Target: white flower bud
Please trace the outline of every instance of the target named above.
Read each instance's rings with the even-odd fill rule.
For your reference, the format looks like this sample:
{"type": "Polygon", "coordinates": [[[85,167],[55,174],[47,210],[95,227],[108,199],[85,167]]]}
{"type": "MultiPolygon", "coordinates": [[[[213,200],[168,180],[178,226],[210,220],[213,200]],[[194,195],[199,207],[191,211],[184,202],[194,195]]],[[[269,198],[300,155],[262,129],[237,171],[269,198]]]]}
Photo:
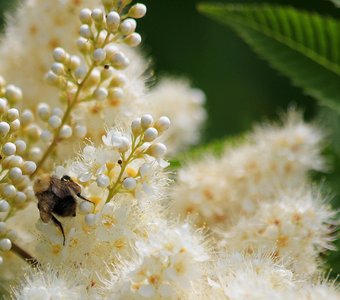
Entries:
{"type": "Polygon", "coordinates": [[[23,111],[20,118],[21,122],[24,126],[29,124],[34,121],[34,116],[31,110],[27,109],[23,111]]]}
{"type": "Polygon", "coordinates": [[[24,153],[27,147],[26,142],[22,140],[19,140],[15,141],[16,148],[16,152],[19,154],[20,154],[24,153]]]}
{"type": "Polygon", "coordinates": [[[97,221],[97,216],[94,214],[89,214],[85,216],[85,222],[88,226],[92,227],[95,226],[95,225],[97,221]]]}
{"type": "Polygon", "coordinates": [[[75,75],[76,79],[81,80],[83,80],[85,77],[87,73],[87,69],[85,67],[81,66],[78,68],[77,68],[74,75],[75,75]]]}
{"type": "Polygon", "coordinates": [[[11,230],[7,233],[7,237],[12,241],[13,241],[17,240],[18,236],[18,234],[16,230],[11,230]]]}
{"type": "Polygon", "coordinates": [[[107,58],[111,59],[114,54],[120,51],[119,50],[115,45],[110,44],[110,46],[109,44],[106,48],[105,46],[106,56],[107,58]]]}
{"type": "Polygon", "coordinates": [[[8,202],[5,200],[0,200],[0,212],[8,212],[10,210],[10,206],[8,202]]]}
{"type": "Polygon", "coordinates": [[[52,71],[48,71],[46,75],[45,74],[45,79],[48,84],[53,85],[59,85],[60,79],[58,75],[57,75],[52,71]]]}
{"type": "Polygon", "coordinates": [[[94,69],[91,73],[88,79],[86,80],[85,85],[88,87],[97,86],[100,81],[101,77],[100,72],[98,69],[94,69]]]}
{"type": "Polygon", "coordinates": [[[136,28],[137,24],[135,20],[130,18],[127,19],[126,19],[120,24],[119,28],[120,32],[124,35],[128,35],[134,32],[136,28]]]}
{"type": "Polygon", "coordinates": [[[152,142],[154,140],[158,137],[158,132],[155,128],[151,127],[147,129],[146,130],[144,134],[144,141],[148,142],[152,142]]]}
{"type": "Polygon", "coordinates": [[[10,127],[12,131],[16,131],[19,130],[21,124],[19,119],[17,119],[15,120],[10,123],[10,127]]]}
{"type": "Polygon", "coordinates": [[[78,49],[82,52],[83,52],[87,53],[86,52],[90,51],[91,47],[91,44],[89,40],[81,37],[77,40],[77,45],[78,49]]]}
{"type": "Polygon", "coordinates": [[[7,230],[7,226],[5,222],[0,222],[0,235],[1,235],[5,234],[7,230]]]}
{"type": "Polygon", "coordinates": [[[167,151],[167,149],[165,145],[161,143],[157,143],[153,144],[148,148],[147,153],[152,156],[158,159],[160,159],[164,157],[167,151]]]}
{"type": "Polygon", "coordinates": [[[110,183],[110,181],[109,177],[103,174],[102,174],[98,176],[96,180],[98,186],[104,188],[108,187],[110,183]]]}
{"type": "Polygon", "coordinates": [[[81,65],[81,61],[80,57],[76,55],[72,55],[70,58],[68,65],[69,68],[74,71],[75,70],[81,65]]]}
{"type": "Polygon", "coordinates": [[[36,124],[32,124],[30,125],[26,128],[26,132],[29,138],[33,140],[37,140],[39,139],[41,134],[41,130],[39,126],[36,124]]]}
{"type": "Polygon", "coordinates": [[[9,177],[13,182],[18,183],[23,180],[23,176],[22,171],[20,168],[16,167],[12,168],[9,172],[9,177]]]}
{"type": "Polygon", "coordinates": [[[38,147],[34,147],[30,149],[29,154],[29,158],[35,162],[37,162],[41,159],[43,154],[40,148],[38,147]]]}
{"type": "Polygon", "coordinates": [[[0,111],[1,115],[3,113],[7,110],[7,106],[8,104],[6,99],[2,98],[0,98],[0,111]]]}
{"type": "Polygon", "coordinates": [[[75,130],[75,135],[80,138],[84,138],[85,137],[87,133],[87,129],[86,126],[80,125],[76,125],[75,130]]]}
{"type": "Polygon", "coordinates": [[[49,124],[53,129],[57,129],[61,124],[62,122],[61,118],[55,115],[52,115],[49,119],[48,124],[49,122],[49,124]]]}
{"type": "MultiPolygon", "coordinates": [[[[6,184],[3,190],[3,193],[2,193],[4,197],[9,199],[14,197],[16,194],[16,189],[14,185],[7,184],[7,186],[6,184]]],[[[5,206],[2,207],[6,208],[7,207],[6,204],[7,203],[4,203],[8,201],[2,200],[2,201],[6,201],[4,202],[0,202],[5,206]]]]}
{"type": "Polygon", "coordinates": [[[55,61],[60,62],[65,62],[65,60],[66,60],[68,56],[66,52],[63,48],[59,47],[55,49],[54,49],[53,53],[53,57],[55,61]]]}
{"type": "Polygon", "coordinates": [[[81,10],[79,15],[80,21],[84,24],[88,24],[89,26],[92,22],[92,18],[91,15],[92,13],[90,9],[86,8],[85,8],[81,10]]]}
{"type": "Polygon", "coordinates": [[[4,260],[3,261],[3,257],[0,256],[0,265],[2,265],[4,260]]]}
{"type": "Polygon", "coordinates": [[[3,166],[6,166],[6,168],[19,167],[20,169],[23,163],[23,160],[21,156],[15,155],[14,155],[7,157],[3,162],[3,166]]]}
{"type": "Polygon", "coordinates": [[[146,114],[141,117],[141,124],[142,128],[146,129],[152,126],[153,122],[154,122],[153,118],[150,114],[146,114]]]}
{"type": "Polygon", "coordinates": [[[133,120],[131,124],[131,128],[134,135],[134,136],[138,136],[142,131],[141,122],[141,118],[137,118],[133,120]]]}
{"type": "Polygon", "coordinates": [[[127,79],[125,75],[121,73],[117,73],[119,74],[115,74],[113,78],[111,79],[110,86],[113,87],[124,87],[122,86],[126,85],[127,79]]]}
{"type": "Polygon", "coordinates": [[[40,135],[41,140],[45,142],[50,142],[52,140],[53,136],[53,135],[50,130],[43,130],[40,135]]]}
{"type": "Polygon", "coordinates": [[[2,150],[4,155],[7,156],[14,155],[16,152],[16,145],[14,143],[8,142],[3,146],[3,149],[2,150]]]}
{"type": "Polygon", "coordinates": [[[106,56],[106,51],[104,49],[100,48],[99,48],[95,50],[93,54],[93,58],[95,62],[100,63],[105,60],[106,56]]]}
{"type": "Polygon", "coordinates": [[[9,102],[13,102],[15,103],[22,100],[22,93],[21,89],[13,85],[8,85],[5,91],[5,96],[9,102]]]}
{"type": "Polygon", "coordinates": [[[51,111],[50,106],[46,103],[39,103],[37,110],[38,115],[42,120],[46,120],[50,117],[51,111]]]}
{"type": "Polygon", "coordinates": [[[118,51],[114,53],[111,58],[111,62],[112,66],[116,69],[121,70],[125,69],[129,64],[130,63],[128,58],[120,51],[118,51]]]}
{"type": "Polygon", "coordinates": [[[24,191],[27,197],[27,199],[31,200],[35,200],[36,199],[35,194],[32,187],[29,187],[24,190],[26,191],[24,191]]]}
{"type": "Polygon", "coordinates": [[[85,215],[91,213],[93,210],[94,205],[91,203],[87,201],[84,201],[79,204],[79,210],[81,214],[85,215]]]}
{"type": "Polygon", "coordinates": [[[23,203],[27,200],[27,197],[25,193],[19,191],[19,193],[18,191],[14,199],[16,203],[22,204],[23,203]]]}
{"type": "Polygon", "coordinates": [[[65,68],[64,64],[58,62],[54,62],[51,68],[51,70],[57,75],[64,75],[65,73],[65,68]]]}
{"type": "Polygon", "coordinates": [[[54,109],[53,107],[52,114],[53,115],[57,116],[61,118],[63,117],[63,110],[61,108],[57,107],[55,107],[54,109]]]}
{"type": "Polygon", "coordinates": [[[137,184],[136,180],[134,178],[130,177],[129,177],[125,179],[124,178],[123,184],[124,188],[130,191],[134,190],[136,188],[137,184]]]}
{"type": "Polygon", "coordinates": [[[3,138],[4,137],[9,133],[10,129],[10,125],[6,122],[0,122],[0,134],[3,138]]]}
{"type": "Polygon", "coordinates": [[[144,17],[147,11],[147,9],[145,5],[140,3],[136,3],[138,4],[133,5],[130,9],[128,13],[129,16],[136,19],[144,17]]]}
{"type": "Polygon", "coordinates": [[[113,11],[112,11],[107,15],[106,22],[108,29],[112,31],[117,29],[119,27],[120,21],[120,16],[117,12],[113,11]]]}
{"type": "Polygon", "coordinates": [[[80,36],[84,38],[89,39],[92,37],[92,32],[90,26],[86,24],[82,24],[84,25],[81,25],[80,30],[80,36]]]}
{"type": "Polygon", "coordinates": [[[91,15],[93,20],[97,23],[99,23],[103,21],[103,11],[101,9],[97,8],[93,10],[91,15]]]}
{"type": "Polygon", "coordinates": [[[31,175],[36,169],[36,163],[32,161],[25,161],[21,169],[22,169],[23,173],[26,175],[31,175]]]}
{"type": "Polygon", "coordinates": [[[108,93],[107,89],[103,87],[100,87],[98,88],[94,91],[93,96],[96,100],[101,101],[105,100],[107,98],[108,94],[108,93]]]}
{"type": "Polygon", "coordinates": [[[118,149],[119,152],[123,153],[129,150],[130,148],[130,141],[125,137],[121,137],[121,141],[119,146],[118,149]]]}
{"type": "Polygon", "coordinates": [[[112,77],[113,73],[114,73],[113,68],[108,65],[105,65],[103,69],[101,71],[101,75],[102,81],[103,81],[111,77],[112,77]]]}
{"type": "Polygon", "coordinates": [[[71,137],[72,135],[72,129],[71,127],[67,125],[63,125],[63,126],[60,131],[60,136],[61,138],[65,138],[66,139],[71,137]]]}
{"type": "Polygon", "coordinates": [[[109,99],[112,100],[120,102],[121,101],[124,99],[124,92],[122,88],[120,88],[116,87],[118,88],[113,88],[109,90],[109,99]]]}
{"type": "Polygon", "coordinates": [[[13,121],[18,118],[19,118],[19,111],[15,108],[12,108],[8,109],[5,115],[6,117],[9,121],[13,121]]]}
{"type": "Polygon", "coordinates": [[[6,238],[2,239],[0,241],[0,249],[3,251],[8,251],[12,248],[12,244],[10,240],[6,238]]]}
{"type": "Polygon", "coordinates": [[[141,35],[137,33],[133,33],[129,35],[124,39],[124,43],[125,43],[131,47],[136,47],[141,44],[142,39],[141,35]]]}

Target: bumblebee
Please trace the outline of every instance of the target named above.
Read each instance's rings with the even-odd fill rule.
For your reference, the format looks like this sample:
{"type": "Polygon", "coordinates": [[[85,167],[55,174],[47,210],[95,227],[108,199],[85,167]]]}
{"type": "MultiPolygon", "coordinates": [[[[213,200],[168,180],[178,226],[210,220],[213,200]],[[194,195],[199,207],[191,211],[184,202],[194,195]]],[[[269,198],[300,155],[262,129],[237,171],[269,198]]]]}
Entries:
{"type": "Polygon", "coordinates": [[[77,197],[81,199],[93,203],[81,195],[81,187],[72,180],[70,176],[65,175],[60,179],[56,176],[51,176],[46,174],[38,178],[34,183],[33,189],[38,201],[38,208],[40,213],[40,217],[43,222],[47,223],[51,220],[61,230],[63,237],[63,245],[65,245],[65,235],[63,227],[61,223],[54,215],[65,217],[76,217],[76,209],[77,205],[76,200],[77,197]]]}

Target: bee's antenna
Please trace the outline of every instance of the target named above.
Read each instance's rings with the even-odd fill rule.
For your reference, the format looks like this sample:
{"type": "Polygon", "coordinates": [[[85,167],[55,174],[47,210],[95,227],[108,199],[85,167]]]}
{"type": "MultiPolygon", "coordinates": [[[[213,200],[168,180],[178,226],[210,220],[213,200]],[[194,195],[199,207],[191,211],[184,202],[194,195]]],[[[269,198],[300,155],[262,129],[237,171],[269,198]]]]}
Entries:
{"type": "Polygon", "coordinates": [[[95,203],[87,199],[79,193],[76,195],[83,200],[84,200],[93,204],[95,203]]]}

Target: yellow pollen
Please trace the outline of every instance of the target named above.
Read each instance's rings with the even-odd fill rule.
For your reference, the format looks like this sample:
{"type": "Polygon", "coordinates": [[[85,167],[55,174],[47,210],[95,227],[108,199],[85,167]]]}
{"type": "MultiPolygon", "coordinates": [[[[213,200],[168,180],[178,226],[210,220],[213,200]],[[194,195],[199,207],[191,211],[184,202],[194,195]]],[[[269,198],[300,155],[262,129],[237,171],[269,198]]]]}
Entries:
{"type": "Polygon", "coordinates": [[[179,273],[183,273],[185,272],[185,268],[183,263],[181,262],[178,263],[174,265],[174,269],[177,273],[181,274],[179,273]]]}
{"type": "Polygon", "coordinates": [[[92,196],[88,199],[91,201],[97,206],[101,201],[102,199],[100,197],[96,196],[92,196]]]}
{"type": "Polygon", "coordinates": [[[102,223],[104,227],[109,228],[110,228],[116,224],[118,222],[115,219],[108,215],[103,215],[102,219],[102,223]]]}
{"type": "Polygon", "coordinates": [[[173,251],[174,248],[173,245],[174,244],[168,243],[164,245],[166,247],[164,248],[170,251],[173,251]]]}
{"type": "Polygon", "coordinates": [[[286,247],[288,244],[288,236],[282,235],[278,237],[277,242],[277,246],[281,248],[284,247],[286,247]]]}
{"type": "Polygon", "coordinates": [[[156,285],[157,284],[159,280],[159,276],[155,275],[153,275],[149,277],[149,281],[152,285],[156,285]]]}
{"type": "Polygon", "coordinates": [[[125,243],[124,240],[120,239],[119,238],[116,242],[115,240],[114,246],[115,248],[120,249],[124,248],[125,247],[125,243]]]}
{"type": "Polygon", "coordinates": [[[129,177],[133,177],[137,176],[137,171],[134,169],[130,167],[128,167],[127,170],[127,174],[129,177]]]}
{"type": "Polygon", "coordinates": [[[60,253],[61,251],[61,246],[59,245],[53,245],[52,248],[52,253],[56,255],[60,253]]]}
{"type": "Polygon", "coordinates": [[[106,165],[107,169],[111,171],[115,166],[116,164],[113,162],[107,162],[106,165]]]}

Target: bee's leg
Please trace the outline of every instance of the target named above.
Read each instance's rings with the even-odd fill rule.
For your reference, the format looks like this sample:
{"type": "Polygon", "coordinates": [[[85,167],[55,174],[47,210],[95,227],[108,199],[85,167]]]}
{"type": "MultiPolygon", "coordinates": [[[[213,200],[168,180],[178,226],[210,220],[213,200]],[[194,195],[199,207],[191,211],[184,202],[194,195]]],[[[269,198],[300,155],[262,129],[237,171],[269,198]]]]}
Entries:
{"type": "Polygon", "coordinates": [[[95,204],[93,202],[87,199],[79,193],[76,195],[83,200],[85,200],[85,201],[95,204]]]}
{"type": "Polygon", "coordinates": [[[63,246],[65,246],[65,239],[66,241],[65,237],[64,230],[62,225],[60,221],[58,221],[52,214],[52,220],[57,227],[59,227],[62,233],[63,237],[63,246]]]}

